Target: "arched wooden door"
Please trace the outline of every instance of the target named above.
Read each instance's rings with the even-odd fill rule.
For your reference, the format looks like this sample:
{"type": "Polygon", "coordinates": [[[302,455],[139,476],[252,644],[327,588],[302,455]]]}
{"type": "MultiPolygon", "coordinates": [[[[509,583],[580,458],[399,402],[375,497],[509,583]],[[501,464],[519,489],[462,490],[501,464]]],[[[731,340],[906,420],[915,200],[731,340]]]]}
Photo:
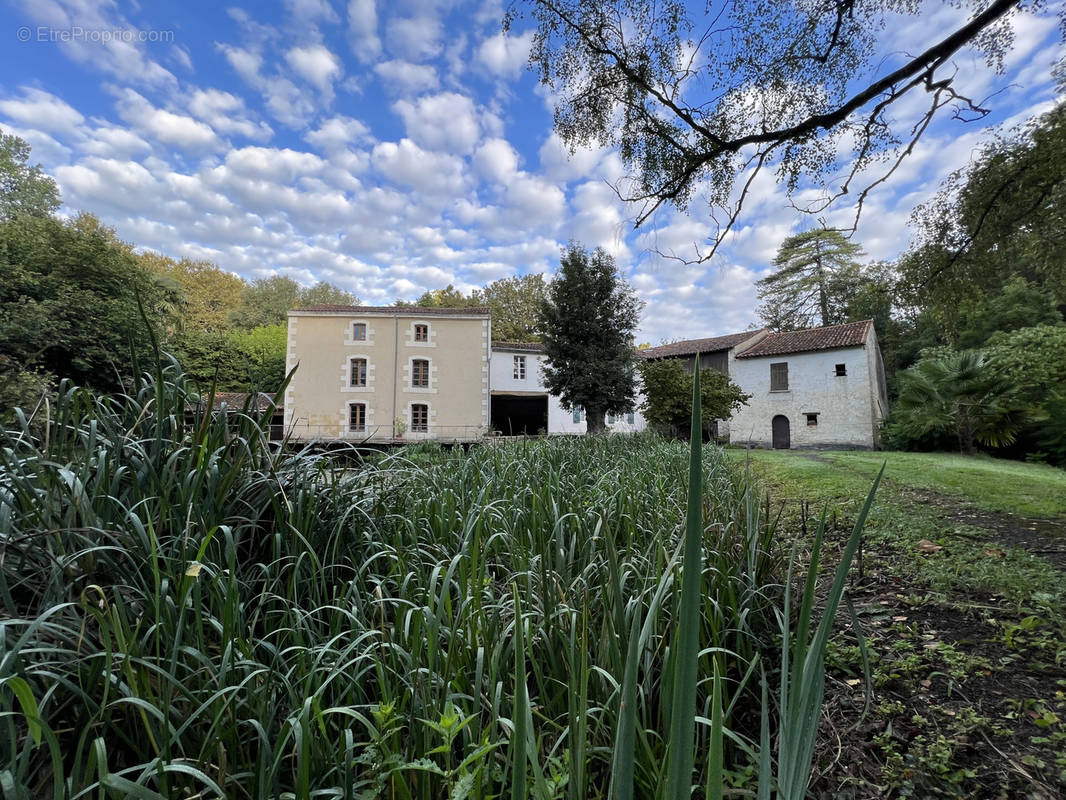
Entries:
{"type": "Polygon", "coordinates": [[[775,449],[790,449],[790,426],[789,419],[783,415],[778,415],[773,417],[772,422],[772,447],[775,449]]]}

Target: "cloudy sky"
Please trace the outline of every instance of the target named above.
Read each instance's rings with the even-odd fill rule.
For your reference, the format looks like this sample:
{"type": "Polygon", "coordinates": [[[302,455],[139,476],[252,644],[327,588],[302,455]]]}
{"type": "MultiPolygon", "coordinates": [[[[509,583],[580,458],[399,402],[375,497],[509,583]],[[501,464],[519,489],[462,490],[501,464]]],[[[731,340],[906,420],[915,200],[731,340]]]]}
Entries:
{"type": "MultiPolygon", "coordinates": [[[[632,230],[633,210],[621,205],[610,185],[624,174],[614,152],[582,151],[570,156],[553,134],[550,98],[525,67],[530,40],[528,22],[501,33],[502,0],[289,0],[240,5],[227,2],[142,3],[111,0],[0,0],[0,128],[30,141],[34,157],[60,184],[66,213],[90,210],[134,244],[176,257],[207,259],[248,278],[284,273],[306,284],[325,279],[353,291],[366,303],[384,304],[452,283],[465,290],[508,275],[552,270],[567,239],[608,248],[647,303],[640,339],[651,341],[712,335],[743,329],[755,320],[753,281],[764,274],[782,238],[813,223],[792,210],[770,172],[757,181],[739,226],[716,262],[691,267],[656,256],[653,250],[688,252],[710,232],[706,211],[694,206],[687,215],[667,210],[644,229],[632,230]]],[[[1004,74],[996,75],[971,51],[956,57],[960,88],[988,101],[995,113],[975,124],[945,118],[935,124],[890,184],[872,197],[856,235],[872,258],[890,258],[908,245],[908,215],[952,169],[965,164],[992,124],[1021,120],[1049,105],[1053,97],[1052,66],[1063,54],[1053,5],[1047,13],[1019,15],[1004,74]]],[[[900,19],[884,32],[884,53],[917,52],[959,20],[960,11],[932,1],[923,17],[900,19]]],[[[827,218],[832,224],[848,217],[846,206],[827,218]]]]}

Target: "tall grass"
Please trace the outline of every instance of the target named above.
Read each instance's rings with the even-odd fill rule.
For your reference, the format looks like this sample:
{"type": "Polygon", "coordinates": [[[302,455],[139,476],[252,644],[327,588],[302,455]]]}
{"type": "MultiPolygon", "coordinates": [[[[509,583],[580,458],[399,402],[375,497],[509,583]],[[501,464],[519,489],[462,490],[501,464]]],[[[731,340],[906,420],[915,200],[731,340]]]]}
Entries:
{"type": "Polygon", "coordinates": [[[714,447],[690,450],[651,436],[550,439],[448,452],[430,447],[341,460],[289,448],[274,451],[262,433],[269,421],[250,412],[182,421],[191,399],[176,365],[158,380],[145,379],[128,397],[103,398],[65,386],[55,405],[8,431],[0,449],[0,603],[0,790],[4,797],[37,797],[548,798],[655,797],[666,787],[671,701],[678,689],[678,640],[697,642],[689,779],[720,783],[722,772],[766,762],[769,748],[764,722],[782,716],[763,699],[759,667],[780,662],[782,630],[792,628],[777,529],[749,480],[714,447]],[[691,463],[703,489],[694,494],[698,524],[684,532],[691,463]],[[686,568],[702,587],[681,609],[686,568]]]}

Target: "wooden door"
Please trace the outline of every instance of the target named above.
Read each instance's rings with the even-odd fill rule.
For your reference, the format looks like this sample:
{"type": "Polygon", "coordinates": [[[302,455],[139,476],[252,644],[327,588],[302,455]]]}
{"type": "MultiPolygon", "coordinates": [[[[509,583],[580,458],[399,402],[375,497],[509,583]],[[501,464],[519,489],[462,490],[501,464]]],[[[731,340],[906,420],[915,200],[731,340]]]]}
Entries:
{"type": "Polygon", "coordinates": [[[783,415],[778,415],[772,418],[772,447],[775,449],[790,449],[790,426],[789,419],[783,415]]]}

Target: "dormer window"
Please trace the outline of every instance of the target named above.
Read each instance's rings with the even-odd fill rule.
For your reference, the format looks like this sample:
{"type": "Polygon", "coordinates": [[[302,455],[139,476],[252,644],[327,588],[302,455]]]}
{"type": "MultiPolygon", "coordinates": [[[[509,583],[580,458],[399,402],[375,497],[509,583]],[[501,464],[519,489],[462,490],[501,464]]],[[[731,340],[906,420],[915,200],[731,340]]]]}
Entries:
{"type": "Polygon", "coordinates": [[[415,342],[429,342],[429,330],[427,324],[416,324],[414,327],[414,334],[413,338],[415,342]]]}

